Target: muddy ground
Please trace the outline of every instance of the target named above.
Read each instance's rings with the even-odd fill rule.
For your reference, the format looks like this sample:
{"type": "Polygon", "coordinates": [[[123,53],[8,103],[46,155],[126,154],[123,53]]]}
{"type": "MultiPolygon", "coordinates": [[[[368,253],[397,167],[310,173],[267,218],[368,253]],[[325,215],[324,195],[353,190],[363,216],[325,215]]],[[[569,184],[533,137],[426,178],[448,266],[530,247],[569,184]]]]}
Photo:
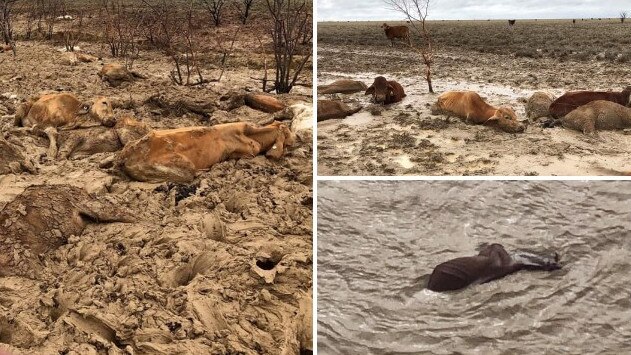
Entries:
{"type": "MultiPolygon", "coordinates": [[[[69,91],[87,99],[97,96],[115,97],[121,105],[114,110],[117,115],[131,115],[147,123],[154,129],[241,121],[256,122],[267,120],[272,116],[243,106],[230,111],[221,98],[234,91],[259,91],[261,85],[250,77],[261,77],[261,56],[248,55],[248,45],[237,41],[237,50],[221,82],[187,87],[173,85],[168,77],[170,63],[160,52],[142,51],[133,68],[148,78],[114,88],[100,81],[97,74],[102,62],[83,63],[73,66],[61,64],[60,46],[42,41],[18,41],[17,57],[0,53],[0,134],[23,151],[35,166],[36,172],[0,175],[0,211],[29,186],[67,184],[82,188],[100,199],[115,203],[134,217],[133,223],[99,223],[91,220],[81,235],[67,236],[67,242],[50,254],[32,255],[44,264],[41,277],[0,276],[0,353],[27,354],[295,354],[310,347],[312,259],[312,144],[310,139],[303,140],[278,162],[263,157],[218,163],[189,185],[154,184],[134,182],[114,170],[100,169],[97,164],[112,153],[99,154],[84,159],[65,161],[48,161],[41,158],[49,142],[43,137],[14,134],[12,116],[19,102],[40,92],[69,91]],[[173,107],[160,107],[146,102],[153,94],[169,103],[182,99],[214,103],[209,114],[196,114],[173,107]]],[[[298,87],[290,94],[279,97],[286,103],[311,102],[311,87],[298,87]]],[[[80,42],[81,50],[112,62],[105,47],[97,43],[80,42]]],[[[203,69],[210,80],[218,75],[218,67],[210,64],[203,69]]],[[[311,82],[309,69],[300,81],[311,82]]],[[[243,42],[250,36],[244,32],[243,42]]]]}
{"type": "Polygon", "coordinates": [[[420,57],[409,48],[399,43],[392,49],[380,26],[382,22],[354,22],[318,23],[318,83],[324,84],[343,78],[361,80],[370,86],[375,76],[381,75],[401,82],[408,96],[401,102],[382,109],[371,109],[368,98],[361,93],[350,95],[338,95],[342,100],[363,105],[365,109],[343,120],[330,120],[318,124],[318,171],[320,175],[518,175],[604,175],[615,174],[631,165],[631,141],[625,131],[600,132],[596,139],[563,128],[543,129],[540,120],[528,121],[525,114],[525,101],[534,91],[544,91],[557,96],[569,90],[620,90],[631,83],[631,72],[628,67],[628,45],[631,26],[611,20],[578,20],[574,26],[570,20],[548,21],[519,21],[511,30],[505,21],[458,21],[430,22],[437,48],[433,70],[434,95],[428,93],[420,57]],[[475,90],[493,105],[510,105],[528,126],[524,134],[509,134],[481,126],[469,125],[457,118],[431,115],[429,108],[439,94],[448,90],[475,90]]]}

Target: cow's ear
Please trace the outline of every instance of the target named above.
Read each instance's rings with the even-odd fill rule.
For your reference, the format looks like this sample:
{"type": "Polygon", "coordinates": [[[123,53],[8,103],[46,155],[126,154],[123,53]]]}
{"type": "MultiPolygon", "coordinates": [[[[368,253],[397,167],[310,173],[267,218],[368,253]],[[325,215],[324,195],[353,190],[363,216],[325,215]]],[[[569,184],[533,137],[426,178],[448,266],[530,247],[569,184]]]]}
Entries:
{"type": "Polygon", "coordinates": [[[366,90],[365,95],[371,95],[375,93],[375,89],[374,85],[372,85],[366,90]]]}
{"type": "Polygon", "coordinates": [[[496,114],[488,119],[487,120],[485,123],[491,122],[494,121],[498,121],[500,117],[496,111],[496,114]]]}
{"type": "Polygon", "coordinates": [[[387,85],[388,91],[392,96],[394,96],[395,90],[394,86],[390,84],[387,85]]]}

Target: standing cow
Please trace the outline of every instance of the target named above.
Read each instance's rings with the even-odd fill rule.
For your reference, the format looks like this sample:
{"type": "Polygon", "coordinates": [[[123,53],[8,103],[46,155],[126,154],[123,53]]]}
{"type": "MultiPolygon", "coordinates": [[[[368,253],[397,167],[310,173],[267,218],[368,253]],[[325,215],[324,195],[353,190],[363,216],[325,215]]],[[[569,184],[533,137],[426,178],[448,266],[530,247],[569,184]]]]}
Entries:
{"type": "Polygon", "coordinates": [[[407,45],[411,45],[409,30],[408,26],[390,26],[385,22],[381,27],[383,28],[387,38],[391,40],[391,45],[394,46],[394,40],[397,38],[407,41],[407,45]]]}

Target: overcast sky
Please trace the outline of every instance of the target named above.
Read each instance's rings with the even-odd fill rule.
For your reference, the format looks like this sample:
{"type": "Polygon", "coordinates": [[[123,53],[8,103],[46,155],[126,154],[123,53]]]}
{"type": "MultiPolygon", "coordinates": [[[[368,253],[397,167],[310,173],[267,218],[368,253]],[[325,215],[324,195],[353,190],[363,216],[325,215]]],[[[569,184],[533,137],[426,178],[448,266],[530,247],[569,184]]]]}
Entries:
{"type": "MultiPolygon", "coordinates": [[[[628,11],[631,18],[631,0],[511,0],[507,1],[489,0],[430,0],[429,20],[454,19],[515,19],[534,18],[545,19],[566,18],[617,17],[622,10],[628,11]]],[[[383,0],[317,0],[318,21],[374,20],[398,20],[403,19],[402,15],[389,9],[383,0]]]]}

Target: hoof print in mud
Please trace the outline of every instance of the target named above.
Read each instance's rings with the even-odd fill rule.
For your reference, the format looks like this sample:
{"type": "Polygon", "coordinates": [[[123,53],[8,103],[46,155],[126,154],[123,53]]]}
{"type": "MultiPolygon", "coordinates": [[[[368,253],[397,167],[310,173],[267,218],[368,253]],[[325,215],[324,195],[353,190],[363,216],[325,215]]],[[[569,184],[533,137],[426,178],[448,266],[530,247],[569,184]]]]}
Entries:
{"type": "Polygon", "coordinates": [[[251,268],[254,273],[263,279],[265,283],[270,284],[274,283],[274,281],[278,273],[283,273],[286,269],[286,267],[278,264],[282,261],[282,255],[275,253],[273,256],[269,254],[265,253],[260,253],[255,259],[252,264],[251,268]]]}

